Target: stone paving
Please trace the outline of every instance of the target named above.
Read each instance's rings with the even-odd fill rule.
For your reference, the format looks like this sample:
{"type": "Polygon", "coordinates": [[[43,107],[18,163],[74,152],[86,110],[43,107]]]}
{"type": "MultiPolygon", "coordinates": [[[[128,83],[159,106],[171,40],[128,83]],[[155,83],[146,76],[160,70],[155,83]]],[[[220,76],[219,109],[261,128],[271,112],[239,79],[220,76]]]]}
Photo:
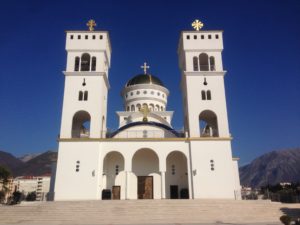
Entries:
{"type": "Polygon", "coordinates": [[[120,225],[135,224],[151,225],[156,224],[174,224],[178,225],[203,224],[255,224],[260,225],[264,224],[273,225],[280,225],[279,217],[285,213],[295,217],[300,217],[300,204],[287,204],[275,203],[268,201],[245,201],[223,200],[127,200],[123,201],[115,200],[110,201],[78,201],[42,202],[24,203],[14,206],[0,206],[0,224],[41,224],[45,225],[60,224],[76,224],[80,225],[97,224],[116,224],[120,225]]]}

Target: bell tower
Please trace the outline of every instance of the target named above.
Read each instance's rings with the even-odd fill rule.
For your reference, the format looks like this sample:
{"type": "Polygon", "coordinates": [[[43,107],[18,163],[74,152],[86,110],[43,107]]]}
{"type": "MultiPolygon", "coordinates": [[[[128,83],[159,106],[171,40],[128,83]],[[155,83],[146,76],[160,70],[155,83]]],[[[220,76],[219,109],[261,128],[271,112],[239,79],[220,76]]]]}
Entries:
{"type": "Polygon", "coordinates": [[[111,48],[108,31],[94,31],[96,24],[94,20],[90,20],[87,24],[89,31],[66,31],[66,40],[67,62],[66,69],[63,73],[65,77],[64,97],[61,124],[60,138],[100,138],[105,134],[106,128],[107,104],[107,96],[109,87],[108,76],[108,71],[110,66],[111,54],[111,48]]]}
{"type": "Polygon", "coordinates": [[[188,133],[189,137],[229,137],[228,123],[226,105],[224,82],[224,76],[226,72],[223,70],[222,59],[223,42],[222,35],[223,31],[218,30],[210,31],[204,31],[200,30],[203,25],[200,21],[196,20],[193,24],[195,31],[182,31],[180,38],[178,51],[179,59],[179,66],[181,70],[181,88],[183,93],[184,115],[184,121],[185,131],[188,133]]]}

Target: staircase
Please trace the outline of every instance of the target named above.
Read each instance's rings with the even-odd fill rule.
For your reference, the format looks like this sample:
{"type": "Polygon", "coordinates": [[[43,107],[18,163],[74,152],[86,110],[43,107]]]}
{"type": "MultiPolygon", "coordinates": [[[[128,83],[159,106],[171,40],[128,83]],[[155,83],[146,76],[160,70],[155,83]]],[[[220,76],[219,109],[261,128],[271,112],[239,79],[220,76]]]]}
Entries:
{"type": "Polygon", "coordinates": [[[115,200],[107,201],[82,201],[42,202],[25,202],[19,205],[13,206],[0,206],[0,224],[183,224],[200,223],[204,224],[213,223],[224,223],[247,224],[255,223],[268,224],[280,224],[279,217],[285,213],[293,213],[293,217],[300,217],[300,204],[287,204],[275,203],[268,201],[258,201],[210,200],[115,200]]]}

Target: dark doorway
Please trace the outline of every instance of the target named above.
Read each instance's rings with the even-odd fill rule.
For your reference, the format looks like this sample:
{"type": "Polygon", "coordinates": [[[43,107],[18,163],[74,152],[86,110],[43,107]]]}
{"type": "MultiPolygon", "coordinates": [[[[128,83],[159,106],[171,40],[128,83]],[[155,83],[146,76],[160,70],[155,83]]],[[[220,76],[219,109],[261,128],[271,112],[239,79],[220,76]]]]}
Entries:
{"type": "Polygon", "coordinates": [[[170,185],[170,198],[173,199],[178,199],[178,185],[170,185]]]}
{"type": "Polygon", "coordinates": [[[112,189],[112,199],[115,200],[120,200],[120,188],[122,187],[118,186],[113,186],[112,189]]]}
{"type": "Polygon", "coordinates": [[[138,176],[138,199],[153,199],[153,176],[138,176]]]}

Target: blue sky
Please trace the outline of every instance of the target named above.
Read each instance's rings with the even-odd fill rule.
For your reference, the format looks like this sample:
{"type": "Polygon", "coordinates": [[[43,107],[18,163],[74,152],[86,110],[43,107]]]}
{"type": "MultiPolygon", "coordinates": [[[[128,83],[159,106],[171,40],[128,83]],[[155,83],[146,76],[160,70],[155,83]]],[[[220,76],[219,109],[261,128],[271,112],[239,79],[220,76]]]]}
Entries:
{"type": "Polygon", "coordinates": [[[1,62],[0,79],[1,84],[0,95],[0,149],[18,156],[28,153],[41,152],[51,149],[57,150],[56,138],[59,132],[63,94],[64,78],[61,71],[65,70],[66,59],[65,44],[65,30],[87,30],[85,24],[91,17],[97,21],[97,30],[109,30],[112,47],[112,63],[109,77],[110,81],[108,127],[117,128],[117,118],[114,112],[122,109],[121,89],[128,79],[141,72],[140,66],[145,60],[151,65],[150,72],[160,78],[170,91],[168,110],[175,110],[173,124],[175,128],[182,128],[182,104],[179,86],[180,72],[178,67],[177,48],[180,31],[191,29],[190,24],[196,17],[205,24],[204,30],[224,29],[224,44],[223,59],[224,69],[228,71],[225,80],[230,130],[234,139],[232,143],[234,155],[241,157],[240,164],[245,164],[257,156],[269,151],[300,146],[300,31],[299,27],[300,17],[300,0],[266,0],[188,1],[91,1],[12,1],[1,2],[0,15],[1,30],[0,35],[1,62]]]}

